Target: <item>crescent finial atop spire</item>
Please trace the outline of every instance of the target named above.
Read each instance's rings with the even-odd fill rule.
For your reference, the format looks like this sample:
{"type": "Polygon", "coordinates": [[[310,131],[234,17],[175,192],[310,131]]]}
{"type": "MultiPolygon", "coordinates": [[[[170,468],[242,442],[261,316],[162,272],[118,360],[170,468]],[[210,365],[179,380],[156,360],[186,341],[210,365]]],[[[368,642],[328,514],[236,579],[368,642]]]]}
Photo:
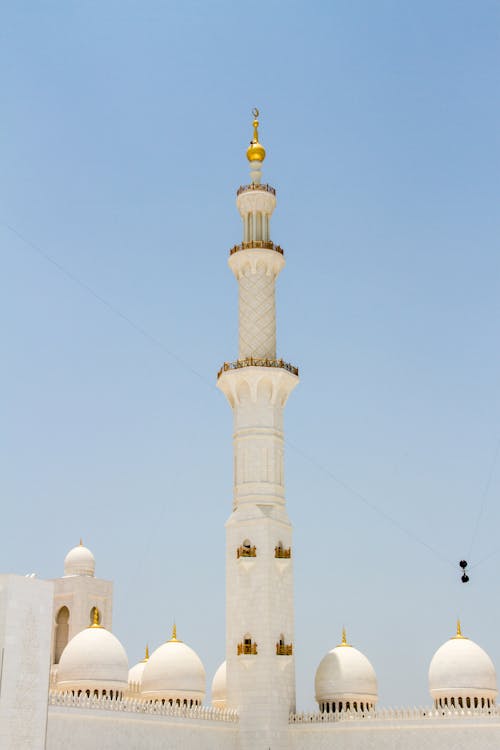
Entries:
{"type": "Polygon", "coordinates": [[[262,162],[264,161],[266,154],[264,147],[260,144],[258,139],[259,115],[259,110],[255,107],[252,112],[254,118],[253,123],[253,137],[247,150],[247,159],[251,162],[257,161],[262,162]]]}

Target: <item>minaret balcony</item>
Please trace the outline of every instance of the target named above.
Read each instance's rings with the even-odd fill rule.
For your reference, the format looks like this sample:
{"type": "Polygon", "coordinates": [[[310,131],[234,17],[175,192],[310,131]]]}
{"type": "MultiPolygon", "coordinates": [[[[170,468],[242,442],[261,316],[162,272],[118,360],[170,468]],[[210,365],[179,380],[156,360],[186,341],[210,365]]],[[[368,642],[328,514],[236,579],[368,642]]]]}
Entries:
{"type": "Polygon", "coordinates": [[[291,548],[285,548],[281,545],[279,545],[275,547],[275,558],[280,559],[290,559],[291,557],[291,548]]]}
{"type": "Polygon", "coordinates": [[[254,190],[268,192],[275,196],[276,192],[275,188],[268,184],[262,184],[250,183],[252,184],[244,185],[240,186],[237,192],[237,196],[238,196],[245,192],[254,190]]]}
{"type": "Polygon", "coordinates": [[[237,559],[244,558],[256,558],[256,546],[241,545],[237,550],[237,559]]]}
{"type": "Polygon", "coordinates": [[[271,241],[254,240],[249,242],[244,242],[238,245],[233,246],[230,250],[230,256],[237,252],[242,250],[255,249],[263,249],[274,250],[284,256],[284,250],[278,245],[276,245],[271,241]]]}
{"type": "Polygon", "coordinates": [[[257,655],[257,644],[248,639],[246,639],[237,645],[237,656],[246,655],[257,655]]]}
{"type": "Polygon", "coordinates": [[[298,376],[299,372],[298,368],[289,363],[287,363],[282,359],[274,359],[249,357],[232,362],[224,362],[217,374],[217,380],[225,372],[247,367],[263,367],[284,369],[285,370],[293,375],[298,376]]]}

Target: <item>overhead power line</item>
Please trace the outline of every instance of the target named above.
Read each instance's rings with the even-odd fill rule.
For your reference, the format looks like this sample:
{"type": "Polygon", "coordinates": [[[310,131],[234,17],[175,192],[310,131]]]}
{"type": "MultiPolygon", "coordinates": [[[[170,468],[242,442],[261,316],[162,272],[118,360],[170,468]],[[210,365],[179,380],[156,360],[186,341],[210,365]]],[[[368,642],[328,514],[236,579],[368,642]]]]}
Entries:
{"type": "MultiPolygon", "coordinates": [[[[188,362],[177,354],[154,335],[105,298],[91,286],[69,270],[39,245],[27,238],[12,225],[2,222],[4,227],[55,268],[69,280],[84,290],[110,312],[132,328],[140,335],[174,360],[182,367],[190,372],[210,388],[213,389],[213,382],[197,370],[188,362]]],[[[419,545],[441,561],[455,568],[455,563],[445,556],[435,547],[428,543],[412,530],[404,525],[382,508],[346,482],[338,477],[330,470],[293,443],[287,439],[285,443],[314,467],[403,534],[419,545]]],[[[476,525],[478,526],[484,507],[486,497],[494,470],[494,464],[491,471],[483,493],[483,501],[476,525]]],[[[500,439],[496,451],[495,465],[500,451],[500,439]]],[[[472,567],[477,567],[485,558],[472,567]]]]}

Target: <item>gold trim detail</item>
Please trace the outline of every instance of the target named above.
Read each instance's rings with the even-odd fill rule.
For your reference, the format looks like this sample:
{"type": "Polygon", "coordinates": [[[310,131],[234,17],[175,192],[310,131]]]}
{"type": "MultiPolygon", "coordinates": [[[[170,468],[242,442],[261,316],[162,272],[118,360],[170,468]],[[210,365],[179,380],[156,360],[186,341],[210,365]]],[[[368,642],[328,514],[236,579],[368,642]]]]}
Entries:
{"type": "Polygon", "coordinates": [[[256,546],[252,546],[248,547],[248,546],[241,545],[237,550],[237,559],[244,558],[256,558],[256,546]]]}
{"type": "Polygon", "coordinates": [[[268,184],[260,184],[252,183],[248,185],[243,185],[238,188],[237,193],[237,197],[242,193],[247,191],[256,190],[268,192],[275,196],[276,192],[275,188],[268,184]]]}
{"type": "Polygon", "coordinates": [[[266,367],[285,369],[293,375],[298,376],[299,372],[298,368],[286,362],[282,359],[269,359],[250,357],[232,362],[224,362],[217,374],[217,379],[219,379],[223,372],[251,366],[266,367]]]}
{"type": "Polygon", "coordinates": [[[242,642],[237,645],[237,656],[244,655],[257,655],[257,644],[252,642],[248,643],[242,642]]]}
{"type": "Polygon", "coordinates": [[[284,256],[284,250],[279,246],[270,241],[265,241],[255,240],[250,242],[244,242],[238,245],[233,246],[230,250],[230,256],[237,252],[242,250],[253,249],[265,249],[274,250],[284,256]]]}
{"type": "Polygon", "coordinates": [[[280,559],[290,559],[291,557],[291,548],[283,548],[283,547],[279,545],[275,547],[275,558],[280,559]]]}

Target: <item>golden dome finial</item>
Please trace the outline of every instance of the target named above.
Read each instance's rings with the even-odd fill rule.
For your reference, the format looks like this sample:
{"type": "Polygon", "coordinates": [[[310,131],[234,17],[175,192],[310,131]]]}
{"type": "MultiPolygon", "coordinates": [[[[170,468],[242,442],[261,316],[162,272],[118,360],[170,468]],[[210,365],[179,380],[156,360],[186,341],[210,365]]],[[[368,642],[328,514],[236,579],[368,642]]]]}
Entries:
{"type": "Polygon", "coordinates": [[[459,618],[457,620],[456,635],[452,637],[455,639],[465,639],[465,636],[463,636],[461,628],[461,622],[459,618]]]}
{"type": "Polygon", "coordinates": [[[177,630],[175,621],[174,621],[172,629],[172,634],[169,642],[178,642],[177,635],[177,630]]]}
{"type": "Polygon", "coordinates": [[[149,659],[149,648],[148,644],[146,644],[145,651],[145,656],[143,661],[148,661],[149,659]]]}
{"type": "Polygon", "coordinates": [[[340,646],[347,647],[351,646],[350,645],[347,641],[346,633],[346,629],[344,626],[342,629],[342,638],[340,646]]]}
{"type": "Polygon", "coordinates": [[[252,112],[254,118],[253,123],[253,137],[247,150],[247,158],[250,162],[257,161],[263,162],[266,154],[264,147],[260,144],[258,139],[259,115],[259,110],[255,107],[252,112]]]}
{"type": "Polygon", "coordinates": [[[80,536],[79,546],[83,546],[83,542],[81,537],[80,536]]]}

